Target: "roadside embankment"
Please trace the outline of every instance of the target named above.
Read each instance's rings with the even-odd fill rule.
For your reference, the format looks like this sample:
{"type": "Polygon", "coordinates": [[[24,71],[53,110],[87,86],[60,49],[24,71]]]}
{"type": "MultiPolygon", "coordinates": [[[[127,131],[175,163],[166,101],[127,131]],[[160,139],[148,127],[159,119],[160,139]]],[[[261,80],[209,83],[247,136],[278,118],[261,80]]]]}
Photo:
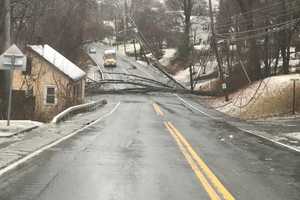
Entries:
{"type": "MultiPolygon", "coordinates": [[[[226,102],[224,97],[204,97],[200,100],[207,103],[211,107],[217,110],[229,115],[233,117],[237,117],[243,119],[251,119],[268,118],[277,116],[290,115],[292,114],[294,94],[293,79],[300,79],[300,74],[293,74],[289,75],[284,75],[271,77],[258,81],[239,90],[233,93],[229,94],[230,101],[226,102]]],[[[300,114],[300,104],[299,100],[300,94],[300,82],[296,82],[295,93],[295,112],[300,114]]]]}

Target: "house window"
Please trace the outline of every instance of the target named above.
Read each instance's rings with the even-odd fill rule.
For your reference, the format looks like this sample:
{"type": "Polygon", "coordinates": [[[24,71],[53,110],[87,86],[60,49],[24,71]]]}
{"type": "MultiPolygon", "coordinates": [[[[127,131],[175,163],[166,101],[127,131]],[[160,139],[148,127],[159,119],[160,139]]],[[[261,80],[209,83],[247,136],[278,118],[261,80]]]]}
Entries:
{"type": "Polygon", "coordinates": [[[47,86],[46,89],[46,93],[45,104],[56,104],[56,87],[54,86],[47,86]]]}

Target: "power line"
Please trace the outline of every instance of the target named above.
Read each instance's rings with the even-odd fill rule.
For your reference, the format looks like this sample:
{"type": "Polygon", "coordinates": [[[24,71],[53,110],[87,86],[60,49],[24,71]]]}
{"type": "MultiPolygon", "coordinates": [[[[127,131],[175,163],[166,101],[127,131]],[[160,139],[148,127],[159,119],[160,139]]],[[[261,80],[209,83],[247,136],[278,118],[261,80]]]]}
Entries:
{"type": "MultiPolygon", "coordinates": [[[[273,9],[279,6],[282,6],[283,4],[283,2],[278,2],[273,4],[272,4],[265,7],[261,8],[254,9],[249,11],[234,15],[230,16],[233,17],[238,17],[242,15],[244,15],[244,16],[251,13],[253,14],[255,13],[264,11],[265,12],[269,10],[267,9],[273,9]]],[[[295,0],[291,2],[288,2],[284,5],[287,6],[297,3],[297,0],[295,0]]]]}
{"type": "Polygon", "coordinates": [[[285,22],[272,25],[260,27],[258,28],[245,31],[230,33],[217,34],[220,36],[227,36],[238,35],[250,33],[252,32],[263,31],[267,29],[277,28],[277,26],[281,26],[290,24],[291,25],[295,23],[295,22],[297,23],[300,19],[300,18],[296,18],[296,19],[285,21],[285,22]]]}
{"type": "MultiPolygon", "coordinates": [[[[271,33],[279,32],[288,28],[290,28],[290,25],[294,24],[300,21],[300,18],[298,18],[298,20],[294,22],[284,25],[283,26],[276,29],[265,32],[259,33],[245,37],[238,38],[234,39],[229,39],[234,42],[246,40],[260,37],[266,35],[270,34],[271,33]]],[[[227,39],[228,38],[220,37],[223,39],[227,39]]]]}
{"type": "MultiPolygon", "coordinates": [[[[270,16],[272,15],[267,13],[261,16],[260,14],[260,18],[256,19],[255,20],[256,25],[259,22],[265,22],[267,17],[268,18],[271,20],[269,21],[274,20],[280,18],[286,17],[290,17],[294,14],[295,14],[299,11],[300,7],[300,5],[297,6],[287,11],[286,10],[280,11],[276,13],[273,13],[274,15],[276,14],[276,16],[270,16]],[[279,13],[283,13],[284,14],[282,14],[279,13]]],[[[228,27],[231,27],[237,25],[233,22],[232,22],[224,24],[218,25],[217,26],[216,30],[228,30],[228,27]]],[[[252,24],[253,24],[252,18],[251,20],[238,20],[236,18],[236,21],[238,21],[240,27],[241,26],[246,26],[252,24]]]]}

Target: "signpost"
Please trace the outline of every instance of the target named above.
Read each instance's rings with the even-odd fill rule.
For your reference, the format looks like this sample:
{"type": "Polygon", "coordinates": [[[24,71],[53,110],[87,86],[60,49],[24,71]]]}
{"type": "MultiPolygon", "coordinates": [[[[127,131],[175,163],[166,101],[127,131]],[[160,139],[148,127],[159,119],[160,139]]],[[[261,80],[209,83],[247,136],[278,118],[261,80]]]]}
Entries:
{"type": "Polygon", "coordinates": [[[7,113],[7,126],[10,126],[11,108],[12,100],[13,80],[13,76],[14,70],[18,70],[25,71],[26,69],[26,64],[27,60],[26,57],[16,45],[13,45],[0,56],[0,70],[9,70],[10,73],[9,88],[8,108],[7,113]]]}

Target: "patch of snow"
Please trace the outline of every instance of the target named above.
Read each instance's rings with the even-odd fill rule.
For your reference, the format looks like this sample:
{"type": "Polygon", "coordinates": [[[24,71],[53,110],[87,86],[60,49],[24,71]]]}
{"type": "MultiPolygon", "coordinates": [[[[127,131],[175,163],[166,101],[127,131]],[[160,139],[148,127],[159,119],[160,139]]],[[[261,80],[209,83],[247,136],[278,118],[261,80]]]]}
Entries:
{"type": "Polygon", "coordinates": [[[146,62],[145,61],[137,60],[136,62],[144,66],[148,66],[146,62]]]}
{"type": "Polygon", "coordinates": [[[172,59],[173,58],[174,58],[176,53],[176,49],[166,49],[165,48],[164,53],[163,57],[158,61],[164,66],[168,66],[170,63],[172,59]]]}
{"type": "MultiPolygon", "coordinates": [[[[294,67],[298,66],[299,64],[300,66],[300,59],[291,59],[289,63],[289,66],[294,67]]],[[[279,58],[278,63],[278,67],[282,67],[283,66],[283,62],[282,58],[279,58]]],[[[271,63],[271,67],[275,67],[275,60],[271,63]]],[[[261,63],[263,69],[264,65],[262,62],[262,65],[261,63]]]]}
{"type": "Polygon", "coordinates": [[[298,132],[292,132],[294,133],[290,133],[286,134],[287,137],[295,139],[300,141],[300,133],[298,132]]]}
{"type": "Polygon", "coordinates": [[[9,137],[19,133],[26,130],[35,128],[43,125],[43,123],[38,122],[34,121],[24,120],[14,120],[10,121],[10,126],[6,126],[7,121],[5,120],[0,120],[0,137],[9,137]]]}
{"type": "Polygon", "coordinates": [[[77,66],[54,49],[48,45],[44,45],[29,45],[28,47],[34,51],[36,53],[45,59],[60,71],[62,72],[70,78],[75,81],[79,80],[84,77],[87,74],[77,66]]]}
{"type": "MultiPolygon", "coordinates": [[[[217,61],[213,60],[214,61],[209,61],[206,66],[205,74],[202,72],[204,72],[204,68],[198,64],[197,66],[197,63],[194,67],[194,71],[197,73],[197,77],[198,76],[202,74],[203,75],[213,73],[216,69],[217,65],[217,61]]],[[[190,82],[190,72],[188,67],[187,69],[179,71],[174,77],[177,81],[184,83],[186,83],[190,82]]],[[[210,81],[203,81],[205,82],[198,83],[196,86],[196,88],[199,88],[208,83],[210,84],[210,81]]]]}
{"type": "Polygon", "coordinates": [[[199,44],[201,45],[196,45],[194,46],[195,50],[209,50],[210,49],[210,45],[206,44],[199,44]]]}
{"type": "Polygon", "coordinates": [[[189,83],[190,81],[190,72],[188,67],[187,69],[179,71],[174,77],[176,80],[182,83],[189,83]]]}
{"type": "Polygon", "coordinates": [[[115,29],[115,22],[113,21],[105,21],[103,22],[104,24],[105,25],[114,29],[115,29]]]}

